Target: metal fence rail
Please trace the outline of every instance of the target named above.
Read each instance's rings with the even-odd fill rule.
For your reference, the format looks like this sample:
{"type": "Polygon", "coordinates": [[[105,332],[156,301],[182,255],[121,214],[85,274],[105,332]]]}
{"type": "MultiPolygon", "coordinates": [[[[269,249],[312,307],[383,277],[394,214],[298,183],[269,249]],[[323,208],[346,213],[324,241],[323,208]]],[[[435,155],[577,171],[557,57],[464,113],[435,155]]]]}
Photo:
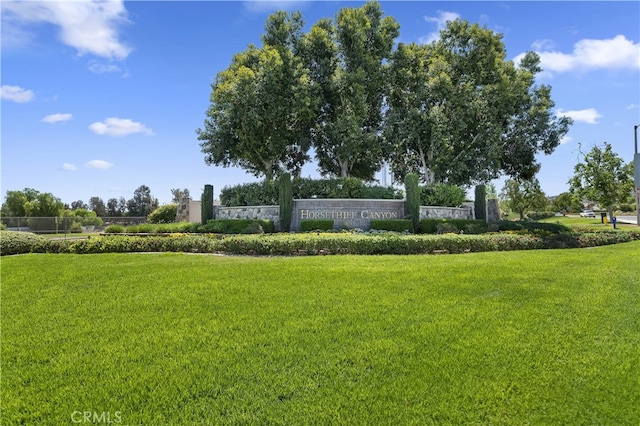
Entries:
{"type": "Polygon", "coordinates": [[[102,232],[107,226],[116,224],[126,226],[146,223],[146,217],[10,217],[2,216],[0,219],[1,223],[6,226],[8,230],[38,233],[43,234],[58,234],[102,232]]]}

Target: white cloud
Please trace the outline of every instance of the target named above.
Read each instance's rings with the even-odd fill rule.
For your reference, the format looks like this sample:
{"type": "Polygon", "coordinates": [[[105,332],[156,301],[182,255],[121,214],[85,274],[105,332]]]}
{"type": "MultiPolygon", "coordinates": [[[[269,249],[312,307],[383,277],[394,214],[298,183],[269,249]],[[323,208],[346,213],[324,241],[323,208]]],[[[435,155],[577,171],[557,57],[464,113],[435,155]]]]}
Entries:
{"type": "Polygon", "coordinates": [[[119,136],[117,137],[124,136],[131,134],[140,133],[148,136],[153,135],[153,131],[141,123],[132,121],[131,119],[123,119],[115,117],[110,117],[101,122],[94,122],[88,128],[95,133],[100,135],[119,136]]]}
{"type": "Polygon", "coordinates": [[[112,163],[102,160],[91,160],[84,165],[84,167],[91,169],[108,169],[112,167],[113,165],[112,163]]]}
{"type": "Polygon", "coordinates": [[[97,74],[117,72],[123,71],[120,67],[114,64],[108,64],[100,63],[96,61],[90,61],[88,68],[91,71],[97,74]]]}
{"type": "Polygon", "coordinates": [[[62,166],[62,169],[68,171],[73,171],[77,169],[77,167],[73,164],[68,163],[64,163],[62,166]]]}
{"type": "MultiPolygon", "coordinates": [[[[627,39],[624,35],[618,35],[613,38],[600,40],[594,39],[584,39],[575,43],[572,53],[564,53],[553,50],[553,46],[546,40],[533,42],[532,48],[537,52],[541,59],[541,66],[544,70],[549,72],[588,71],[602,69],[640,69],[640,44],[627,39]]],[[[525,54],[516,56],[516,63],[525,54]]]]}
{"type": "Polygon", "coordinates": [[[2,85],[0,88],[0,98],[20,103],[30,102],[34,97],[34,93],[30,90],[25,89],[19,86],[2,85]]]}
{"type": "Polygon", "coordinates": [[[638,108],[638,105],[633,103],[628,105],[627,105],[626,109],[629,110],[635,109],[638,108]]]}
{"type": "Polygon", "coordinates": [[[564,111],[560,109],[557,110],[557,116],[565,116],[569,117],[575,121],[579,122],[583,122],[589,124],[597,124],[597,120],[603,116],[594,108],[588,108],[590,109],[568,111],[564,111]]]}
{"type": "Polygon", "coordinates": [[[427,44],[439,39],[440,35],[440,31],[446,27],[447,22],[456,20],[460,18],[460,14],[453,12],[438,10],[436,17],[426,16],[424,18],[427,22],[436,24],[437,30],[433,32],[426,36],[420,38],[419,41],[420,43],[427,44]]]}
{"type": "Polygon", "coordinates": [[[66,113],[55,113],[57,114],[52,114],[48,115],[41,120],[43,122],[47,123],[51,123],[62,122],[70,120],[72,118],[72,114],[66,113]]]}
{"type": "Polygon", "coordinates": [[[532,43],[531,47],[536,51],[549,50],[555,48],[555,44],[552,40],[546,39],[540,39],[542,40],[537,40],[532,43]]]}
{"type": "Polygon", "coordinates": [[[568,136],[561,137],[560,144],[566,144],[572,141],[573,140],[572,138],[568,136]]]}
{"type": "Polygon", "coordinates": [[[131,48],[119,40],[118,28],[120,24],[127,23],[127,13],[122,0],[108,1],[42,1],[2,2],[2,15],[3,27],[8,24],[13,34],[19,34],[24,41],[24,30],[20,27],[26,24],[46,22],[59,27],[59,36],[62,42],[76,49],[80,55],[89,53],[94,55],[111,59],[124,59],[130,54],[131,48]]]}

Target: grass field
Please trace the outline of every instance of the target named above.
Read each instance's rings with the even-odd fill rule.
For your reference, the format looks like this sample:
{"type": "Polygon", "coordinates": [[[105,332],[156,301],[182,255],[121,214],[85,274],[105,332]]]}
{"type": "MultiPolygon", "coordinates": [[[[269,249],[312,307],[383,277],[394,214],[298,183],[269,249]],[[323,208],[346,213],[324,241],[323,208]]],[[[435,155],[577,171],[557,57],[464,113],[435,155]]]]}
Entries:
{"type": "Polygon", "coordinates": [[[455,424],[579,424],[638,425],[640,418],[640,268],[638,264],[640,241],[598,248],[433,256],[349,256],[278,258],[229,257],[177,254],[26,255],[1,257],[2,373],[2,424],[71,424],[86,411],[99,419],[127,425],[192,424],[339,424],[350,425],[455,424]]]}

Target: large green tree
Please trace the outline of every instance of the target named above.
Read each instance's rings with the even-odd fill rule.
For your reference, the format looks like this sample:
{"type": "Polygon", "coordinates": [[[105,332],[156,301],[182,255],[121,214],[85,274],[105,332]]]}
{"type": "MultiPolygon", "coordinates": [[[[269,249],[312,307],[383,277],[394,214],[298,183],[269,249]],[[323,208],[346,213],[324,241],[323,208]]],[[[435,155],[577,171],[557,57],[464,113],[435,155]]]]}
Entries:
{"type": "Polygon", "coordinates": [[[238,166],[257,176],[263,176],[270,181],[283,170],[298,176],[304,163],[308,161],[309,137],[312,115],[308,70],[303,66],[299,50],[303,20],[299,13],[288,14],[281,11],[273,14],[267,19],[262,48],[250,45],[245,51],[235,55],[229,68],[219,73],[212,87],[211,102],[204,128],[197,131],[206,163],[224,166],[238,166]]]}
{"type": "Polygon", "coordinates": [[[37,190],[30,188],[26,188],[21,191],[6,191],[5,200],[1,207],[2,215],[12,217],[21,217],[28,216],[25,207],[27,202],[36,200],[39,193],[37,190]]]}
{"type": "Polygon", "coordinates": [[[89,201],[89,209],[90,209],[95,212],[98,217],[105,217],[107,214],[106,207],[104,202],[100,197],[96,196],[92,196],[89,201]]]}
{"type": "Polygon", "coordinates": [[[445,182],[461,185],[486,182],[503,174],[517,179],[530,180],[540,168],[534,156],[539,153],[551,154],[568,130],[571,120],[565,117],[555,117],[549,86],[535,86],[535,75],[540,72],[539,59],[534,53],[527,53],[517,66],[506,60],[506,52],[501,35],[463,20],[448,23],[437,41],[427,45],[400,44],[392,57],[389,75],[389,91],[385,135],[390,145],[392,170],[397,178],[410,171],[419,173],[424,182],[445,182]]]}
{"type": "Polygon", "coordinates": [[[312,130],[312,141],[321,174],[340,177],[356,177],[366,180],[372,180],[376,171],[380,168],[385,156],[384,141],[382,134],[382,112],[384,96],[386,61],[390,58],[394,42],[399,33],[399,24],[391,17],[383,17],[383,12],[378,2],[368,2],[359,8],[343,8],[337,14],[334,20],[324,19],[315,24],[304,38],[302,54],[311,77],[315,111],[315,124],[312,130]]]}
{"type": "Polygon", "coordinates": [[[108,199],[107,204],[107,213],[106,211],[108,217],[120,217],[125,214],[127,205],[126,201],[123,196],[118,199],[114,198],[108,199]]]}
{"type": "Polygon", "coordinates": [[[607,209],[610,219],[613,219],[613,205],[626,202],[633,191],[633,162],[625,164],[623,160],[617,153],[613,152],[611,145],[605,141],[604,147],[594,146],[584,157],[583,161],[575,165],[573,177],[569,181],[571,192],[581,198],[598,204],[607,209]]]}
{"type": "Polygon", "coordinates": [[[23,217],[55,217],[59,215],[65,206],[61,200],[50,193],[43,193],[31,188],[26,188],[22,191],[7,191],[4,202],[2,206],[2,212],[4,216],[23,217]]]}
{"type": "Polygon", "coordinates": [[[547,199],[544,193],[541,189],[538,179],[534,177],[526,180],[520,179],[507,179],[501,193],[502,199],[506,201],[509,208],[513,211],[518,213],[521,221],[523,220],[525,211],[532,210],[542,210],[546,208],[548,203],[547,199]]]}
{"type": "Polygon", "coordinates": [[[159,203],[157,199],[151,195],[151,192],[149,187],[145,185],[140,185],[134,192],[133,198],[128,200],[126,204],[128,216],[137,217],[145,217],[155,210],[159,207],[159,203]]]}

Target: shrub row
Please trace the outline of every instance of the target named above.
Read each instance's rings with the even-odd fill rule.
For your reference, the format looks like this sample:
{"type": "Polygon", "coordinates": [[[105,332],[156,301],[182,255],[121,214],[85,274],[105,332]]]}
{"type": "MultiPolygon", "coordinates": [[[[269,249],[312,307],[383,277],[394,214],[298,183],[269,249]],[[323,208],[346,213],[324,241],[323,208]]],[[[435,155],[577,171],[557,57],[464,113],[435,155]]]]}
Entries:
{"type": "Polygon", "coordinates": [[[427,234],[431,234],[458,233],[462,231],[463,233],[474,234],[482,233],[487,231],[487,225],[484,220],[476,219],[422,219],[420,222],[420,233],[427,234]]]}
{"type": "MultiPolygon", "coordinates": [[[[301,199],[318,198],[347,198],[370,199],[403,199],[402,191],[382,186],[371,186],[358,179],[354,178],[317,179],[303,178],[293,178],[291,182],[293,198],[301,199]]],[[[279,197],[278,180],[250,183],[224,187],[220,193],[220,201],[223,206],[272,205],[279,205],[279,197]]]]}
{"type": "Polygon", "coordinates": [[[640,240],[640,231],[611,231],[568,234],[554,234],[546,236],[506,233],[478,235],[468,235],[450,234],[441,236],[384,234],[380,235],[360,234],[343,234],[299,235],[291,234],[269,235],[242,235],[213,237],[204,235],[184,235],[168,237],[151,236],[147,237],[125,236],[98,237],[82,240],[55,240],[42,238],[32,234],[2,231],[0,251],[3,255],[32,252],[41,253],[79,253],[138,252],[177,252],[222,253],[238,255],[314,255],[347,254],[373,255],[378,254],[428,254],[520,250],[553,248],[588,247],[640,240]]]}
{"type": "Polygon", "coordinates": [[[271,233],[275,232],[274,222],[270,220],[244,219],[212,219],[207,221],[207,223],[197,228],[197,232],[230,234],[252,234],[271,233]]]}
{"type": "Polygon", "coordinates": [[[379,220],[378,220],[371,219],[371,229],[378,230],[382,230],[400,232],[413,232],[413,225],[412,220],[406,219],[379,220]]]}
{"type": "Polygon", "coordinates": [[[37,247],[42,241],[46,241],[44,237],[28,232],[4,231],[0,231],[0,255],[9,255],[27,253],[31,251],[33,247],[37,247]]]}
{"type": "Polygon", "coordinates": [[[327,231],[333,229],[334,221],[329,219],[307,219],[301,221],[301,232],[320,231],[327,231]]]}
{"type": "Polygon", "coordinates": [[[129,233],[148,233],[152,234],[157,233],[223,233],[227,234],[244,233],[273,233],[275,229],[273,221],[265,220],[218,219],[220,220],[211,219],[204,225],[197,223],[182,222],[167,224],[147,224],[133,225],[125,227],[121,225],[111,225],[105,228],[104,232],[110,234],[129,233]]]}

